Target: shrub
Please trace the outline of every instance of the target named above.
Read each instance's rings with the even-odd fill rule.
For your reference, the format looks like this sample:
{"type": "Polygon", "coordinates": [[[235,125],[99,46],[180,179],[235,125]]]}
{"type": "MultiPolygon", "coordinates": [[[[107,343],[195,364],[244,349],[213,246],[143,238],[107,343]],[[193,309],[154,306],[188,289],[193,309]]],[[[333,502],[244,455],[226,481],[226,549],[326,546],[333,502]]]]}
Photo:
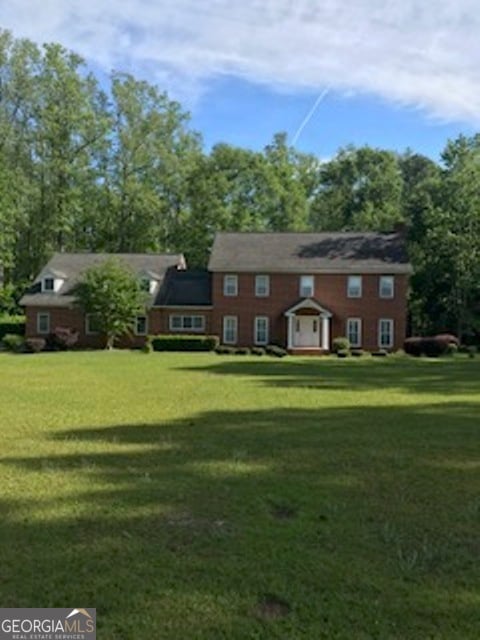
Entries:
{"type": "Polygon", "coordinates": [[[151,337],[152,346],[154,351],[214,351],[218,346],[218,336],[180,335],[159,335],[151,337]]]}
{"type": "Polygon", "coordinates": [[[365,352],[361,349],[352,349],[351,351],[351,355],[354,357],[361,357],[365,355],[365,352]]]}
{"type": "Polygon", "coordinates": [[[24,336],[25,332],[25,320],[24,316],[2,316],[0,323],[0,341],[7,335],[17,335],[24,336]]]}
{"type": "Polygon", "coordinates": [[[23,351],[25,341],[22,335],[14,334],[6,334],[2,339],[2,343],[7,350],[14,352],[19,352],[23,351]]]}
{"type": "Polygon", "coordinates": [[[235,354],[236,349],[233,347],[226,345],[219,345],[219,346],[215,348],[215,352],[220,355],[231,355],[235,354]]]}
{"type": "Polygon", "coordinates": [[[372,352],[371,355],[375,357],[384,357],[388,356],[388,351],[384,349],[379,349],[379,350],[372,352]]]}
{"type": "Polygon", "coordinates": [[[142,347],[141,348],[142,353],[149,354],[153,352],[152,338],[150,337],[151,336],[147,337],[142,347]]]}
{"type": "Polygon", "coordinates": [[[469,358],[475,358],[477,352],[477,348],[474,346],[468,346],[468,351],[467,351],[469,358]]]}
{"type": "Polygon", "coordinates": [[[283,348],[276,345],[267,345],[266,349],[265,350],[267,354],[272,356],[281,358],[286,356],[287,355],[287,351],[283,348]]]}
{"type": "Polygon", "coordinates": [[[336,354],[338,358],[347,358],[350,354],[349,350],[347,349],[340,349],[336,351],[336,354]]]}
{"type": "Polygon", "coordinates": [[[347,337],[337,337],[333,339],[332,344],[332,350],[334,353],[338,353],[340,351],[349,351],[351,346],[349,341],[347,337]]]}
{"type": "Polygon", "coordinates": [[[52,333],[50,333],[47,339],[47,347],[52,350],[57,351],[64,351],[73,348],[78,341],[79,334],[75,329],[64,327],[56,327],[52,333]]]}
{"type": "Polygon", "coordinates": [[[265,348],[256,346],[257,347],[252,347],[251,352],[253,355],[262,356],[266,354],[266,352],[265,348]]]}
{"type": "Polygon", "coordinates": [[[235,350],[235,354],[238,355],[250,355],[251,352],[249,348],[247,347],[240,347],[235,350]]]}
{"type": "Polygon", "coordinates": [[[27,338],[25,341],[25,350],[29,353],[38,353],[45,349],[46,344],[46,340],[43,338],[27,338]]]}
{"type": "Polygon", "coordinates": [[[418,357],[424,355],[428,357],[436,357],[447,354],[451,350],[451,346],[458,349],[459,342],[457,338],[450,334],[440,334],[432,337],[411,337],[406,339],[404,343],[404,349],[407,354],[418,357]]]}

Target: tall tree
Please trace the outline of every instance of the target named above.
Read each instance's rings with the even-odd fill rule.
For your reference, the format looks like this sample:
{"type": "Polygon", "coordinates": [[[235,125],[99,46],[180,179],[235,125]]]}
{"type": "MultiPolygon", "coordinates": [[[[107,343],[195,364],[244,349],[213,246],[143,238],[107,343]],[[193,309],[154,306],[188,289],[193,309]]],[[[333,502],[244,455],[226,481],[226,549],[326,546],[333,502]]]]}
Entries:
{"type": "Polygon", "coordinates": [[[322,165],[320,169],[320,179],[321,185],[312,207],[311,219],[314,226],[319,229],[330,230],[367,230],[386,231],[391,230],[396,223],[402,220],[401,198],[402,194],[402,178],[396,156],[392,152],[366,147],[357,148],[350,146],[340,150],[336,157],[322,165]]]}

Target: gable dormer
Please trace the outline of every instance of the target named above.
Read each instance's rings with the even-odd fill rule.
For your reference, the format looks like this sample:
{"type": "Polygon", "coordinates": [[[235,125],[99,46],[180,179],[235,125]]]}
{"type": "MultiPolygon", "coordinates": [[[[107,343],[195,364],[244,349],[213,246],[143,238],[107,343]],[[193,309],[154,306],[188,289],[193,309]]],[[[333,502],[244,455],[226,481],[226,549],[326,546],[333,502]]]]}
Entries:
{"type": "Polygon", "coordinates": [[[44,273],[41,279],[41,292],[44,293],[51,294],[58,293],[62,287],[64,283],[66,278],[65,274],[55,271],[51,270],[44,273]]]}
{"type": "Polygon", "coordinates": [[[148,271],[144,271],[140,273],[139,278],[140,286],[141,290],[151,295],[155,293],[158,284],[161,279],[161,275],[148,271]]]}

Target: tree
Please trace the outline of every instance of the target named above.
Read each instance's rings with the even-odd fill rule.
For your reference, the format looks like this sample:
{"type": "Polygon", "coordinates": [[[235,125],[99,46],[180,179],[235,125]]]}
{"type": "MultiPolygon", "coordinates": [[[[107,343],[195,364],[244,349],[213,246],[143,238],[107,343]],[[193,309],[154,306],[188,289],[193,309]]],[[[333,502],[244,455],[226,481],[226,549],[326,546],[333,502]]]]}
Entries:
{"type": "Polygon", "coordinates": [[[402,220],[401,198],[402,194],[402,177],[395,154],[389,151],[371,148],[367,146],[358,148],[350,146],[340,150],[336,157],[329,162],[323,163],[320,168],[321,186],[312,205],[311,222],[317,230],[354,230],[391,231],[394,225],[402,220]]]}
{"type": "Polygon", "coordinates": [[[131,331],[135,316],[145,311],[146,298],[144,293],[141,289],[140,284],[131,270],[116,258],[111,258],[100,264],[93,266],[87,270],[82,281],[79,285],[76,292],[77,302],[84,312],[94,316],[99,330],[106,338],[105,348],[112,349],[115,339],[131,331]]]}

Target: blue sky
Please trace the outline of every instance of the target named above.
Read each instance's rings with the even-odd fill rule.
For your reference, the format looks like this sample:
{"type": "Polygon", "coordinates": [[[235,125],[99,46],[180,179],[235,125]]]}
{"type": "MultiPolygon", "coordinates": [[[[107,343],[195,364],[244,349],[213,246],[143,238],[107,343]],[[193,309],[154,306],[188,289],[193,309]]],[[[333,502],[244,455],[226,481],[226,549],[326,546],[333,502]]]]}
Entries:
{"type": "Polygon", "coordinates": [[[219,141],[256,149],[266,146],[276,131],[286,131],[292,139],[320,94],[326,94],[299,137],[296,147],[328,159],[340,147],[350,143],[402,150],[408,147],[437,159],[448,138],[477,131],[480,118],[480,14],[476,0],[357,0],[349,3],[341,0],[139,0],[17,0],[0,4],[0,24],[19,37],[27,37],[39,43],[55,41],[81,54],[92,68],[106,74],[112,69],[124,70],[160,86],[192,113],[192,125],[202,133],[207,148],[219,141]]]}

